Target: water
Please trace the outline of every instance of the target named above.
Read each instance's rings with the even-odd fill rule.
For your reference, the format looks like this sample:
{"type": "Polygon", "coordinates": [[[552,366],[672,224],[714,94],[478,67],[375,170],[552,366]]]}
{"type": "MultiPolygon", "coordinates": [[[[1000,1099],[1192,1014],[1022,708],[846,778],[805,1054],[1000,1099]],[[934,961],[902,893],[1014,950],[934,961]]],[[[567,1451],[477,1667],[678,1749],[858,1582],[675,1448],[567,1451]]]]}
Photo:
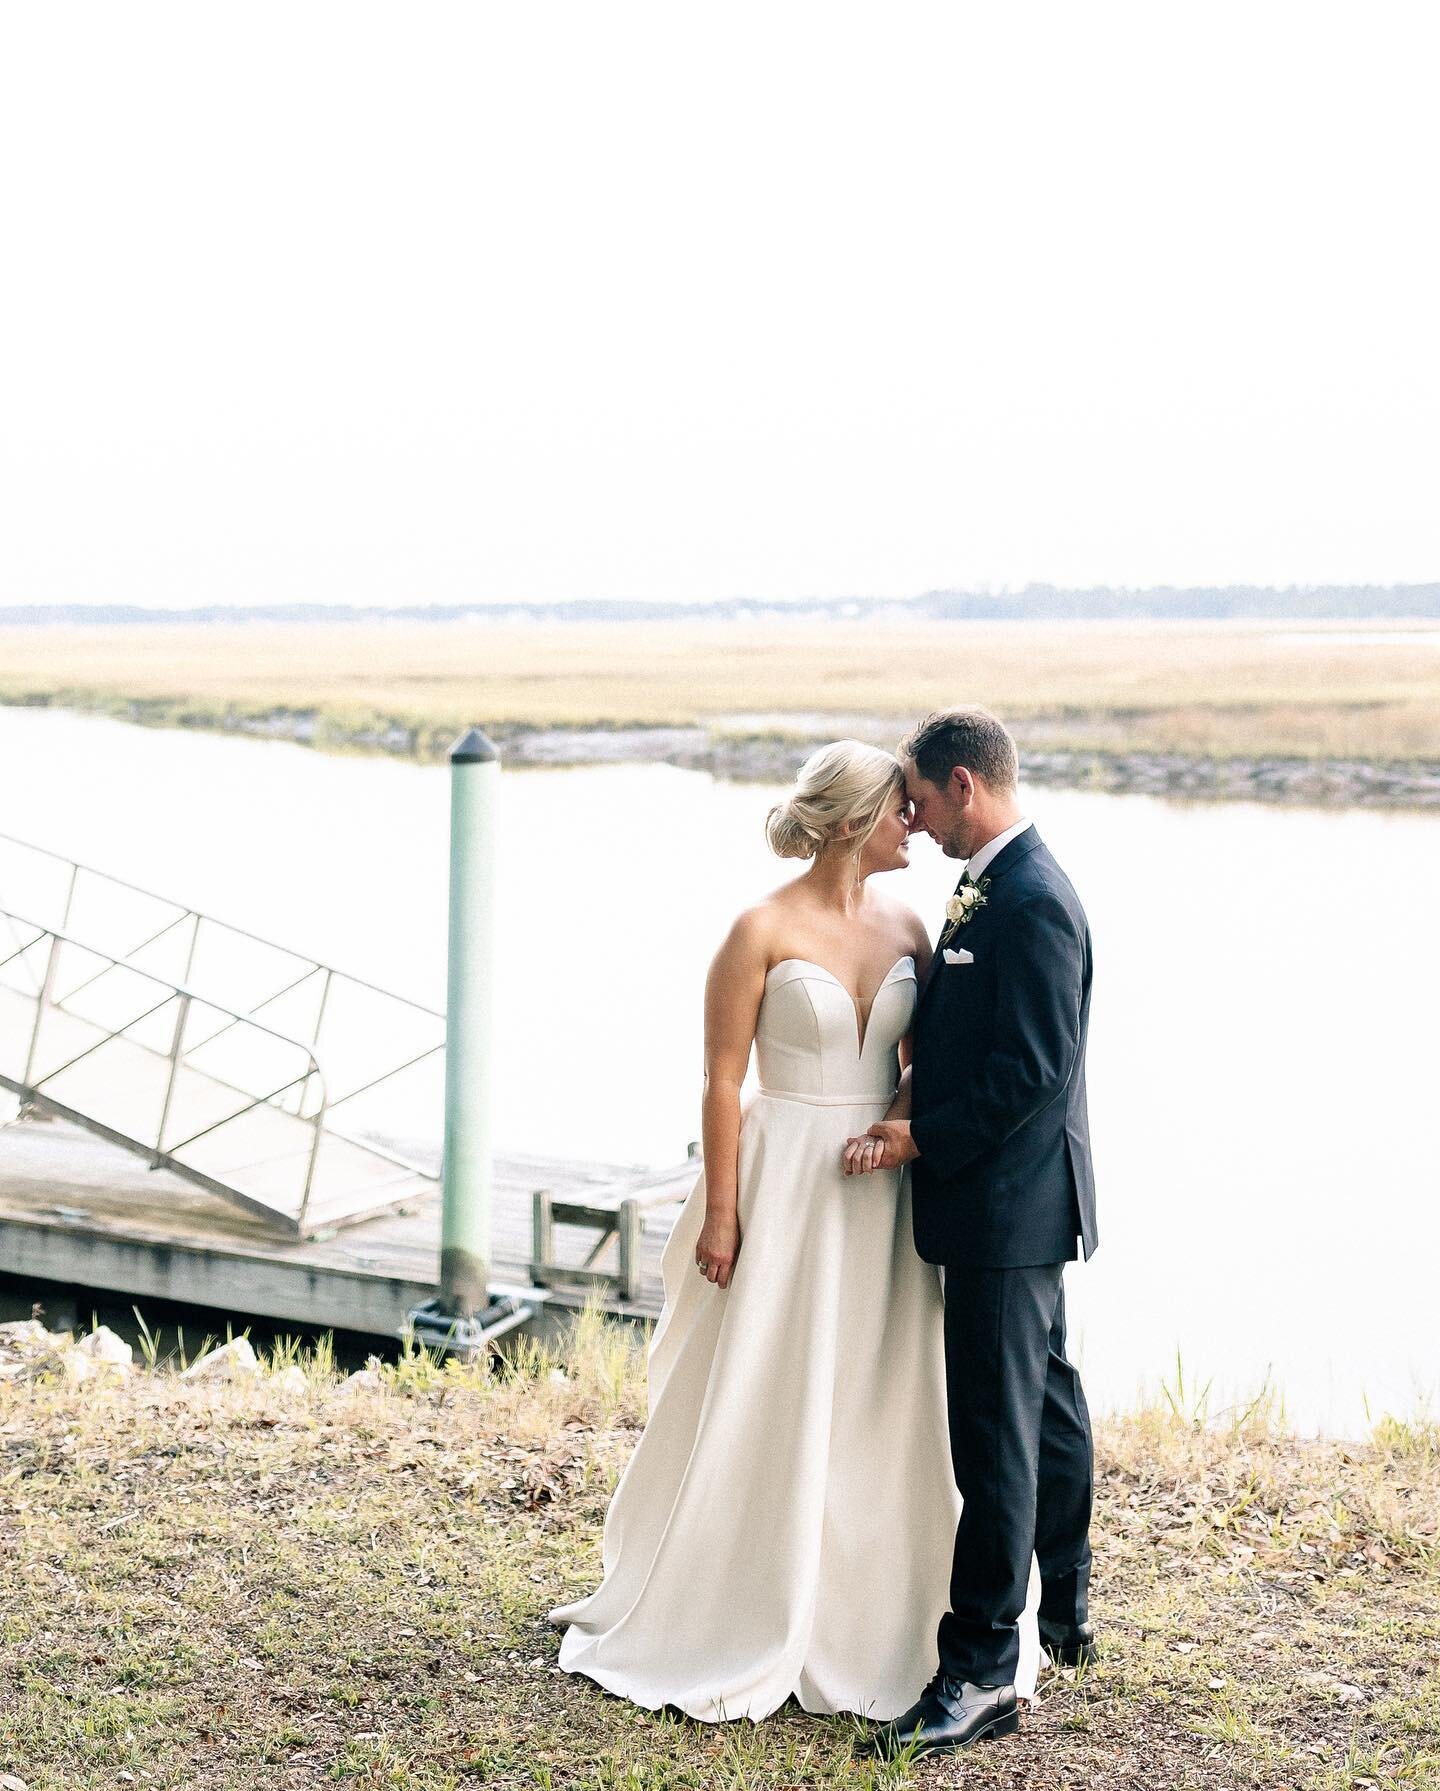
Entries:
{"type": "MultiPolygon", "coordinates": [[[[1440,1072],[1440,954],[1434,945],[1440,882],[1440,815],[1182,804],[1143,797],[1035,790],[1024,801],[1085,899],[1097,947],[1089,1075],[1103,1249],[1070,1275],[1072,1323],[1095,1404],[1124,1405],[1184,1362],[1187,1381],[1213,1379],[1212,1408],[1256,1390],[1268,1374],[1300,1425],[1359,1432],[1369,1410],[1409,1413],[1440,1384],[1432,1317],[1440,1262],[1440,1181],[1433,1113],[1440,1072]]],[[[774,792],[658,765],[507,773],[503,779],[498,1125],[501,1147],[621,1161],[673,1161],[699,1132],[701,985],[708,960],[735,911],[792,872],[767,854],[761,824],[774,792]]],[[[439,1006],[444,992],[447,784],[444,770],[369,758],[326,757],[292,745],[148,730],[54,712],[0,708],[0,830],[51,847],[439,1006]]],[[[938,923],[955,870],[924,840],[892,885],[938,923]]]]}

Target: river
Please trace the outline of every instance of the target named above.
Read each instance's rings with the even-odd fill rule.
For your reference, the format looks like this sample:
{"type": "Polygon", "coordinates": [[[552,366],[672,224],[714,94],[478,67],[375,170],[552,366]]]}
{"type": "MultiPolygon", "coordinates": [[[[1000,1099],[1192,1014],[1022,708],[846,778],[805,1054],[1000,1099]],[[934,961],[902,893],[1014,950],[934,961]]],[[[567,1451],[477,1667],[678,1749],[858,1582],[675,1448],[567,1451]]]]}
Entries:
{"type": "MultiPolygon", "coordinates": [[[[1070,1276],[1073,1335],[1097,1406],[1124,1406],[1183,1367],[1187,1389],[1212,1380],[1211,1410],[1248,1397],[1268,1378],[1300,1426],[1354,1432],[1382,1410],[1411,1415],[1440,1384],[1433,1318],[1440,1265],[1440,1181],[1434,1112],[1440,1080],[1440,815],[1176,801],[1036,788],[1024,802],[1086,901],[1097,951],[1089,1072],[1103,1248],[1070,1276]]],[[[791,873],[767,854],[762,819],[776,792],[661,765],[510,771],[502,777],[497,1106],[501,1148],[621,1161],[673,1161],[698,1133],[701,986],[707,961],[734,911],[791,873]]],[[[49,710],[0,707],[0,830],[89,863],[437,1006],[444,996],[447,782],[444,770],[381,758],[327,756],[286,743],[142,728],[49,710]]],[[[923,838],[893,887],[938,923],[955,869],[923,838]]]]}

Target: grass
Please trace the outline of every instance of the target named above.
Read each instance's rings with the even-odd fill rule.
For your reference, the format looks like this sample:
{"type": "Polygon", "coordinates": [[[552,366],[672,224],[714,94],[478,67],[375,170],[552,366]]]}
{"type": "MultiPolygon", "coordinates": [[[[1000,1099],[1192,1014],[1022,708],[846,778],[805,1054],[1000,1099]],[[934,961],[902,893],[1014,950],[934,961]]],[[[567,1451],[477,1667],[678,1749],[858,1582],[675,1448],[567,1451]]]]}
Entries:
{"type": "Polygon", "coordinates": [[[764,1724],[711,1727],[637,1711],[557,1672],[547,1608],[594,1584],[604,1505],[643,1421],[643,1365],[636,1333],[588,1315],[562,1350],[524,1344],[505,1369],[466,1368],[411,1349],[374,1390],[343,1391],[324,1355],[279,1345],[266,1370],[302,1366],[306,1385],[285,1392],[273,1372],[232,1386],[185,1385],[165,1366],[120,1381],[0,1380],[0,1767],[39,1791],[142,1785],[199,1791],[555,1786],[600,1791],[941,1786],[1083,1791],[1122,1784],[1171,1791],[1287,1786],[1292,1791],[1393,1791],[1440,1784],[1440,1430],[1383,1419],[1365,1445],[1299,1441],[1276,1428],[1270,1406],[1202,1422],[1191,1394],[1100,1428],[1095,1603],[1105,1645],[1089,1671],[1046,1675],[1019,1737],[958,1760],[880,1768],[856,1748],[860,1725],[784,1712],[764,1724]]]}
{"type": "Polygon", "coordinates": [[[391,729],[423,756],[437,755],[471,721],[496,727],[696,724],[730,734],[837,731],[860,716],[902,723],[935,706],[978,700],[1002,712],[1030,748],[1415,762],[1440,761],[1440,650],[1415,646],[1405,636],[1435,625],[1363,625],[1371,644],[1356,645],[1345,625],[1130,623],[801,624],[779,621],[740,627],[707,623],[538,625],[41,627],[0,628],[0,701],[53,703],[171,725],[234,727],[279,713],[313,719],[317,745],[381,744],[391,729]]]}

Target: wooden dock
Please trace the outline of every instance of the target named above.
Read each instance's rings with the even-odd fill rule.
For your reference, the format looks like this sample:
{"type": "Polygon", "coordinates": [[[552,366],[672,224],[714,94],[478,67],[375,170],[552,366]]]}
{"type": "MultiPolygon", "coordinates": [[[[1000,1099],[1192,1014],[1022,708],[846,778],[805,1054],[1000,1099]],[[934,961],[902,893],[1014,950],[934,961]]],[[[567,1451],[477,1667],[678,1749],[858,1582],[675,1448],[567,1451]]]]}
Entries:
{"type": "MultiPolygon", "coordinates": [[[[431,1188],[403,1207],[306,1240],[281,1236],[267,1221],[165,1169],[150,1170],[141,1158],[62,1119],[28,1116],[0,1126],[0,1266],[7,1273],[123,1295],[138,1301],[157,1298],[300,1325],[395,1337],[409,1312],[437,1294],[440,1217],[439,1191],[431,1188]]],[[[699,1166],[691,1161],[664,1170],[509,1156],[497,1162],[493,1212],[493,1281],[517,1287],[532,1285],[537,1192],[549,1195],[549,1306],[574,1309],[596,1292],[608,1310],[627,1317],[655,1317],[661,1308],[660,1254],[699,1166]],[[618,1210],[628,1199],[634,1228],[634,1297],[626,1300],[619,1285],[618,1234],[607,1241],[595,1225],[568,1223],[567,1213],[618,1210]]]]}

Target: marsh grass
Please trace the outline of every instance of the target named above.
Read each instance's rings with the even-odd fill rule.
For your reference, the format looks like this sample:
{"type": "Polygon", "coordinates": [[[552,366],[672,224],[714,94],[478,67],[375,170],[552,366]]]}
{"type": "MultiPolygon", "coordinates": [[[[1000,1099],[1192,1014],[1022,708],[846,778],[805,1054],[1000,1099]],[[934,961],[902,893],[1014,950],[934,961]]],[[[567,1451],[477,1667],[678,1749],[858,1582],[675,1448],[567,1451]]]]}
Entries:
{"type": "Polygon", "coordinates": [[[156,1371],[72,1386],[57,1378],[0,1380],[0,1764],[36,1791],[135,1784],[198,1791],[552,1786],[621,1791],[959,1785],[1029,1791],[1270,1787],[1391,1791],[1440,1784],[1440,1431],[1426,1419],[1379,1420],[1365,1445],[1296,1440],[1278,1425],[1274,1400],[1213,1414],[1183,1366],[1163,1398],[1098,1430],[1095,1606],[1104,1642],[1087,1672],[1047,1674],[1018,1737],[957,1760],[881,1766],[863,1753],[864,1724],[785,1712],[765,1723],[712,1727],[638,1711],[558,1672],[546,1610],[594,1584],[602,1512],[644,1420],[643,1335],[588,1312],[564,1343],[521,1342],[505,1361],[466,1364],[412,1347],[380,1372],[380,1389],[344,1388],[324,1347],[278,1340],[251,1381],[200,1386],[177,1379],[181,1351],[154,1340],[156,1371]],[[303,1393],[278,1377],[297,1365],[307,1375],[303,1393]]]}
{"type": "Polygon", "coordinates": [[[403,625],[0,628],[0,701],[51,703],[175,726],[236,727],[278,715],[310,719],[316,745],[340,747],[402,731],[422,758],[440,755],[465,725],[536,726],[700,725],[728,735],[814,733],[865,715],[904,723],[931,707],[976,700],[1000,710],[1031,748],[1400,761],[1440,761],[1440,650],[1419,649],[1405,637],[1419,626],[1364,625],[1374,644],[1356,645],[1344,625],[1117,623],[800,624],[782,621],[762,624],[403,625]]]}

